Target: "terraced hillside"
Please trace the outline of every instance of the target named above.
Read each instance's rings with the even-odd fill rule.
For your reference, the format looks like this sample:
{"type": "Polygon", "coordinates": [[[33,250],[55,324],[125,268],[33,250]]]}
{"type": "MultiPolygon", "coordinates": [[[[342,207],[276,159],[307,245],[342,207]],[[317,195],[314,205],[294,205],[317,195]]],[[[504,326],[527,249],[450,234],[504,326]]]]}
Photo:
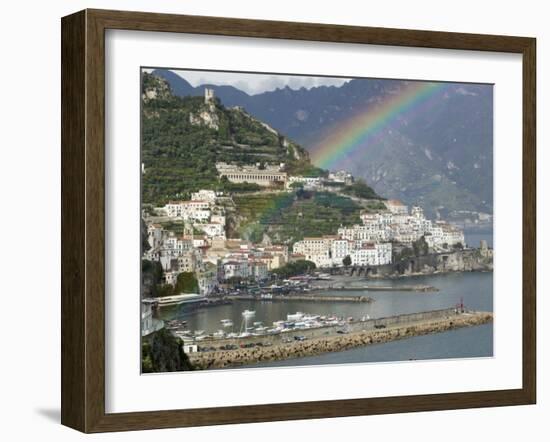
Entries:
{"type": "Polygon", "coordinates": [[[142,182],[142,202],[160,206],[170,199],[187,198],[191,192],[201,189],[211,189],[231,191],[250,191],[259,190],[257,185],[232,183],[218,179],[215,163],[222,161],[240,164],[268,163],[273,164],[285,163],[287,172],[293,174],[319,175],[326,172],[311,165],[308,153],[300,146],[238,107],[226,108],[215,98],[206,104],[204,97],[178,97],[173,94],[166,80],[144,73],[142,80],[142,159],[144,170],[142,182]]]}
{"type": "Polygon", "coordinates": [[[276,194],[244,195],[234,197],[236,207],[234,232],[229,233],[256,242],[260,242],[268,238],[271,242],[291,245],[304,237],[334,234],[341,225],[350,225],[361,222],[359,216],[364,206],[346,197],[327,192],[308,192],[299,191],[276,194]]]}

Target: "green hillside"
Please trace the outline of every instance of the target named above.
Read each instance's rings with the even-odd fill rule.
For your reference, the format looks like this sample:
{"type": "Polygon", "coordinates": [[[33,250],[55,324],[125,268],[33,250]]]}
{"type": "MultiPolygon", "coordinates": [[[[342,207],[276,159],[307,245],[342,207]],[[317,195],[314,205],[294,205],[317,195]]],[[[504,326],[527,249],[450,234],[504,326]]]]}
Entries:
{"type": "Polygon", "coordinates": [[[238,196],[234,197],[239,222],[233,234],[253,242],[260,242],[266,234],[272,242],[290,245],[306,237],[335,234],[341,225],[350,225],[360,223],[359,216],[364,207],[348,198],[327,192],[308,192],[299,191],[279,194],[238,196]]]}
{"type": "Polygon", "coordinates": [[[240,108],[225,108],[216,97],[211,103],[205,103],[203,97],[178,97],[172,94],[170,87],[165,80],[144,72],[142,79],[142,160],[145,170],[142,181],[142,199],[145,204],[160,205],[171,199],[187,198],[191,192],[204,188],[239,192],[260,190],[255,184],[238,184],[218,180],[215,163],[221,161],[240,164],[266,163],[273,164],[285,163],[288,174],[323,175],[324,171],[311,165],[308,154],[302,147],[281,135],[240,108]]]}

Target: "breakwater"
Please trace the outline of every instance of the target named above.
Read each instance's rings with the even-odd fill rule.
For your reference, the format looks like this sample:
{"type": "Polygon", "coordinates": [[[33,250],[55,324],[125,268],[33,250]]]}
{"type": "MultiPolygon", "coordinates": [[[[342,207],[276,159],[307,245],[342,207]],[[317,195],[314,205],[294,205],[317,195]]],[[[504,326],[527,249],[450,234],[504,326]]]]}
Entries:
{"type": "Polygon", "coordinates": [[[345,327],[324,327],[312,330],[297,330],[277,336],[254,337],[220,341],[215,344],[226,347],[233,346],[228,350],[218,349],[188,354],[192,365],[198,369],[219,368],[252,364],[263,361],[272,361],[318,355],[323,353],[336,352],[367,345],[382,343],[418,336],[489,323],[493,320],[493,314],[489,312],[478,312],[474,311],[458,312],[453,308],[387,317],[351,323],[345,327]],[[297,335],[300,339],[296,340],[297,335]]]}
{"type": "Polygon", "coordinates": [[[319,291],[324,291],[328,290],[333,291],[371,291],[375,292],[384,291],[389,291],[393,292],[397,291],[414,292],[437,292],[438,290],[436,287],[428,285],[414,285],[392,286],[357,286],[335,285],[329,284],[322,286],[313,286],[312,290],[316,292],[319,291]]]}

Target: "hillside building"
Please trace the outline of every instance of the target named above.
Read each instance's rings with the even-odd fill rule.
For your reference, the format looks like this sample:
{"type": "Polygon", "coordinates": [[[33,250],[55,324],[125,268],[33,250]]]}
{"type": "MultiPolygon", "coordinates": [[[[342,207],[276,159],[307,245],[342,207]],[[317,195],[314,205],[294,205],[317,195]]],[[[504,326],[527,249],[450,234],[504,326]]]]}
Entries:
{"type": "Polygon", "coordinates": [[[215,164],[220,177],[226,177],[230,182],[239,183],[251,183],[266,187],[278,185],[284,185],[287,181],[287,174],[284,170],[284,163],[277,165],[266,164],[262,166],[261,164],[251,165],[245,165],[241,166],[237,165],[220,162],[215,164]]]}

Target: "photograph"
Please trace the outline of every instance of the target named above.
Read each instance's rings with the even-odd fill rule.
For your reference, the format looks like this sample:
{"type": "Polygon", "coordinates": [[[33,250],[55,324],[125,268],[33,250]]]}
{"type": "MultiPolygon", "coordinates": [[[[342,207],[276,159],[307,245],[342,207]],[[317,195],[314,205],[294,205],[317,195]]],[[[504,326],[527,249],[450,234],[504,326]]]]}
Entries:
{"type": "Polygon", "coordinates": [[[141,274],[141,373],[151,373],[242,368],[265,368],[468,358],[493,357],[493,84],[374,78],[352,78],[272,73],[209,71],[184,68],[141,67],[141,131],[141,214],[141,274]]]}

